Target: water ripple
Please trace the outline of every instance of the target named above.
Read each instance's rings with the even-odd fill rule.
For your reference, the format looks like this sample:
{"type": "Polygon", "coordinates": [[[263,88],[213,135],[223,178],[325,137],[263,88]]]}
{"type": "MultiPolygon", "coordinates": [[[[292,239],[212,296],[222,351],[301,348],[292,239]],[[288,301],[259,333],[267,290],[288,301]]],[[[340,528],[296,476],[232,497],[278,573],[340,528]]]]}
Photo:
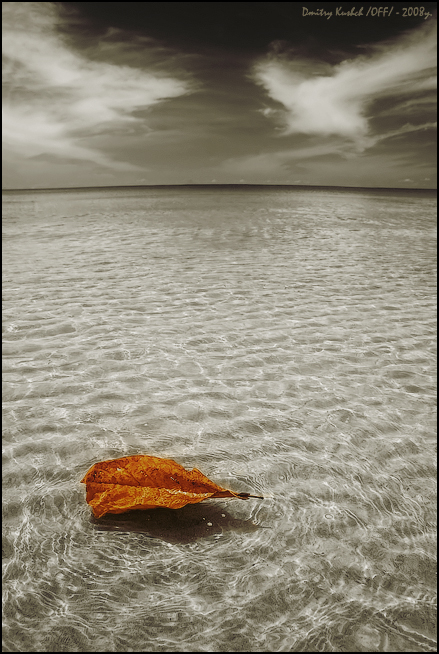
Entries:
{"type": "Polygon", "coordinates": [[[5,250],[4,255],[3,533],[4,649],[15,651],[436,651],[436,451],[434,198],[376,192],[282,191],[233,191],[227,196],[214,189],[110,190],[7,194],[4,205],[5,250]],[[173,458],[188,468],[196,467],[225,488],[264,496],[264,500],[213,500],[179,510],[138,511],[93,519],[80,480],[93,462],[137,453],[173,458]]]}

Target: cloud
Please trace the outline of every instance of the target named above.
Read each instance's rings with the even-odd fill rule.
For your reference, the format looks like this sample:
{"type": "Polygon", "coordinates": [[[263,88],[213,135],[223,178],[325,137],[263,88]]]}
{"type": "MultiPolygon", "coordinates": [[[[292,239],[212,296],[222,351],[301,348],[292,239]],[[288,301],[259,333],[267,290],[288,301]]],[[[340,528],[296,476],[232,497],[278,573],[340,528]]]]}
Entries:
{"type": "Polygon", "coordinates": [[[387,109],[383,109],[379,111],[379,117],[388,116],[401,116],[409,114],[418,114],[424,112],[432,113],[436,112],[437,99],[436,92],[432,91],[429,93],[415,94],[413,98],[408,99],[404,98],[401,102],[396,102],[392,104],[392,106],[387,109]]]}
{"type": "MultiPolygon", "coordinates": [[[[369,138],[374,145],[385,141],[385,147],[376,152],[372,150],[364,153],[360,156],[353,150],[347,137],[343,138],[338,135],[330,135],[323,140],[319,134],[303,137],[306,143],[300,147],[287,148],[274,151],[228,158],[222,162],[219,167],[222,173],[237,176],[244,173],[249,177],[260,181],[265,180],[267,171],[280,182],[291,183],[300,183],[294,176],[300,176],[303,183],[356,186],[398,186],[401,181],[401,169],[425,168],[429,171],[435,167],[415,148],[409,148],[404,140],[401,148],[397,139],[403,139],[408,135],[435,129],[437,124],[433,122],[419,125],[405,124],[401,127],[369,138]],[[355,157],[355,166],[351,161],[355,157]]],[[[420,185],[424,185],[424,179],[419,181],[420,185]]]]}
{"type": "Polygon", "coordinates": [[[333,141],[329,143],[321,144],[316,143],[305,147],[272,152],[261,153],[253,155],[246,155],[227,159],[221,163],[221,167],[225,170],[229,172],[239,173],[241,171],[263,173],[268,170],[273,171],[278,171],[293,162],[333,155],[337,156],[342,154],[342,148],[333,141]]]}
{"type": "MultiPolygon", "coordinates": [[[[415,30],[405,34],[392,42],[383,43],[373,47],[369,53],[333,66],[325,63],[312,61],[291,54],[279,53],[278,49],[255,64],[252,74],[253,80],[265,89],[270,98],[284,106],[276,114],[282,125],[282,136],[297,133],[341,136],[349,139],[361,151],[377,142],[372,137],[367,113],[376,98],[406,96],[429,91],[437,86],[434,71],[436,64],[436,24],[432,21],[415,30]]],[[[263,110],[264,115],[270,116],[270,112],[263,110]]]]}
{"type": "Polygon", "coordinates": [[[416,125],[407,123],[397,129],[389,131],[380,135],[375,136],[373,139],[375,143],[384,140],[391,138],[398,137],[411,132],[430,130],[437,130],[437,122],[428,122],[416,125]]]}
{"type": "MultiPolygon", "coordinates": [[[[191,89],[189,82],[165,73],[91,59],[84,54],[69,47],[59,32],[59,20],[55,3],[25,2],[4,2],[3,7],[3,137],[6,147],[27,157],[48,153],[66,158],[91,161],[99,165],[119,170],[139,170],[139,166],[114,159],[90,145],[92,136],[130,125],[141,125],[141,120],[132,113],[149,108],[165,100],[188,93],[191,89]]],[[[113,32],[111,36],[113,53],[119,47],[113,32]]],[[[147,47],[142,40],[141,49],[147,47]]]]}

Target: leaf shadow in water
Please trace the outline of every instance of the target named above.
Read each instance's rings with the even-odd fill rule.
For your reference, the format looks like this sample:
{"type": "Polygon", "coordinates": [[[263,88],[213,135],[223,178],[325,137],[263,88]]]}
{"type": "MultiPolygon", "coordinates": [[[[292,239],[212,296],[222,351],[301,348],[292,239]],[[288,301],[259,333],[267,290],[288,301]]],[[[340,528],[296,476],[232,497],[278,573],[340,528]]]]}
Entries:
{"type": "Polygon", "coordinates": [[[188,505],[180,509],[159,508],[148,510],[134,510],[121,514],[107,514],[101,518],[97,519],[91,516],[91,522],[97,530],[104,531],[131,532],[140,533],[172,543],[185,544],[231,530],[249,532],[255,531],[261,527],[250,520],[234,518],[224,507],[199,503],[188,505]]]}

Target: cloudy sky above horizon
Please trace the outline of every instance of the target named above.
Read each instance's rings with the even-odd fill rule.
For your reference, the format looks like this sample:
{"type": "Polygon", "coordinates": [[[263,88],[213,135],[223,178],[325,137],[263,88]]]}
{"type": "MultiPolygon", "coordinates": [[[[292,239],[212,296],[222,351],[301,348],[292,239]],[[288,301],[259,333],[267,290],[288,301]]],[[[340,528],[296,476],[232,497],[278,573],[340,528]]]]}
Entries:
{"type": "Polygon", "coordinates": [[[424,16],[403,15],[408,3],[397,3],[391,16],[375,15],[380,3],[363,3],[363,16],[336,16],[336,6],[347,12],[356,5],[349,3],[243,3],[127,2],[3,2],[3,188],[46,188],[125,185],[205,183],[290,184],[414,188],[436,188],[436,3],[424,3],[424,16]]]}

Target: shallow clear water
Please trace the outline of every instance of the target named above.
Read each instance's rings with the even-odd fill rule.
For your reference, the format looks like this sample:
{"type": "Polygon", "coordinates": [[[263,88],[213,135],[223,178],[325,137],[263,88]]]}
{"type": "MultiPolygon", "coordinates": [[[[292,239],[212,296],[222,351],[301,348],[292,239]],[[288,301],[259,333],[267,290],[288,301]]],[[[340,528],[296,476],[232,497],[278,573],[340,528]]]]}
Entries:
{"type": "Polygon", "coordinates": [[[3,509],[4,649],[12,651],[435,651],[436,595],[436,289],[435,196],[430,193],[314,189],[164,188],[5,193],[3,257],[3,509]],[[93,462],[138,453],[172,458],[188,468],[196,467],[223,487],[265,495],[265,500],[215,500],[173,511],[164,509],[93,519],[80,480],[93,462]]]}

